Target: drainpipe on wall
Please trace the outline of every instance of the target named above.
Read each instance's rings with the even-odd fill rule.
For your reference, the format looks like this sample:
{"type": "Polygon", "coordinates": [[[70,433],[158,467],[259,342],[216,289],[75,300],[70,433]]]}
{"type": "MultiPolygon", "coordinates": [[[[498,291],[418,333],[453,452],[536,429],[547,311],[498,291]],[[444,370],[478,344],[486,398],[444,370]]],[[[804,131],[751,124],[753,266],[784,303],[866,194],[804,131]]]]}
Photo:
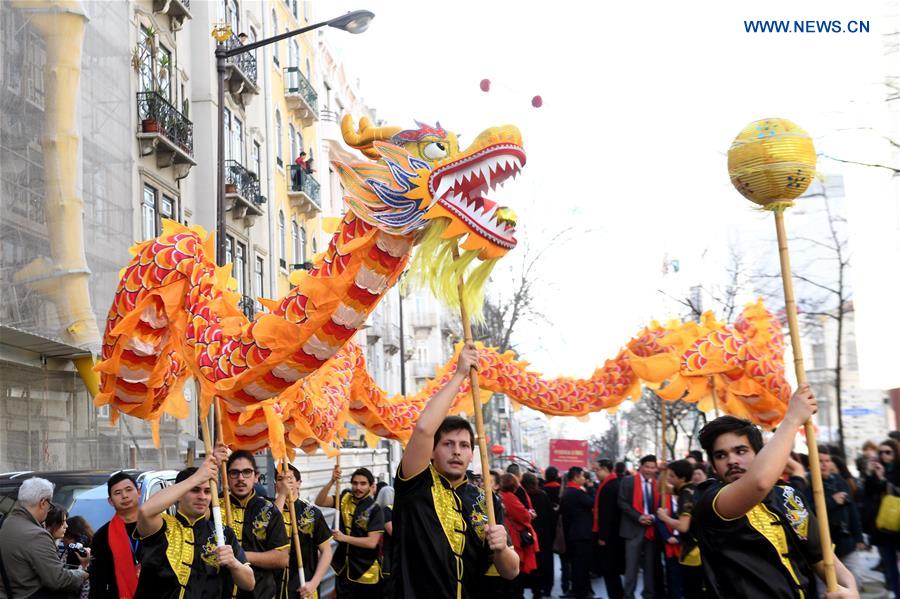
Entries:
{"type": "MultiPolygon", "coordinates": [[[[32,27],[41,34],[46,43],[47,59],[43,74],[45,95],[44,130],[41,141],[44,164],[45,190],[45,210],[50,256],[35,259],[15,274],[14,280],[42,294],[55,305],[64,340],[74,346],[87,348],[94,352],[99,349],[100,336],[89,290],[90,271],[86,261],[83,232],[83,200],[81,194],[81,137],[79,132],[78,111],[83,39],[87,17],[80,1],[48,0],[32,2],[16,2],[14,7],[28,11],[32,27]]],[[[95,396],[99,386],[97,374],[92,371],[93,358],[89,356],[75,359],[75,365],[88,390],[95,396]]]]}

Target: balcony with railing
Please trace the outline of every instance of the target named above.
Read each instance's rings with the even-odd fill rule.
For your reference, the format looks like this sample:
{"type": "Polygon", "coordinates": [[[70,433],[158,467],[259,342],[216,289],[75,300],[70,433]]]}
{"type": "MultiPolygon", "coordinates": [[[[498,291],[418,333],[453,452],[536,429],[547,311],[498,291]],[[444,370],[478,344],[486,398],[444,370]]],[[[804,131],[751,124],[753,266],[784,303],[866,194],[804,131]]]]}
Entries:
{"type": "Polygon", "coordinates": [[[193,124],[158,92],[138,92],[136,96],[138,119],[141,124],[137,136],[140,141],[142,157],[155,153],[158,169],[170,166],[180,166],[184,174],[175,178],[183,178],[196,163],[193,158],[193,124]]]}
{"type": "Polygon", "coordinates": [[[172,29],[177,30],[182,28],[184,20],[193,18],[190,12],[190,0],[154,0],[153,5],[153,12],[165,14],[174,20],[177,26],[172,29]]]}
{"type": "MultiPolygon", "coordinates": [[[[234,97],[244,103],[243,98],[246,94],[254,95],[259,94],[260,89],[257,83],[257,62],[253,51],[240,53],[226,60],[225,77],[227,88],[234,97]]],[[[242,46],[240,41],[234,34],[224,42],[226,50],[231,50],[242,46]]]]}
{"type": "Polygon", "coordinates": [[[248,320],[253,321],[257,311],[257,303],[251,296],[242,295],[238,303],[238,307],[244,314],[248,320]]]}
{"type": "Polygon", "coordinates": [[[237,219],[246,219],[246,226],[251,226],[255,218],[263,214],[262,205],[266,202],[266,198],[261,195],[259,179],[236,160],[225,160],[225,187],[226,209],[231,212],[232,218],[237,219]]]}
{"type": "Polygon", "coordinates": [[[295,112],[306,127],[319,118],[317,93],[312,85],[298,67],[286,67],[284,71],[284,84],[285,96],[288,107],[295,112]]]}
{"type": "Polygon", "coordinates": [[[302,167],[298,165],[291,165],[290,172],[290,177],[288,181],[288,196],[292,205],[301,212],[309,216],[314,216],[321,211],[320,186],[319,182],[309,173],[302,167]]]}

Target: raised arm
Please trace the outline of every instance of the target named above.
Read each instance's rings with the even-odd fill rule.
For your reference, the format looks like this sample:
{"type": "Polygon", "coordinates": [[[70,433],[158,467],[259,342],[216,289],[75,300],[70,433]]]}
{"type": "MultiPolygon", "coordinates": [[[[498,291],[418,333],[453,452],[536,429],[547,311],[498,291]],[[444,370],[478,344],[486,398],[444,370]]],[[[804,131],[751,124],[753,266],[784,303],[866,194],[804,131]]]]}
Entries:
{"type": "Polygon", "coordinates": [[[806,422],[816,410],[816,400],[809,386],[805,384],[796,390],[790,401],[786,415],[774,435],[758,454],[742,477],[732,483],[725,485],[717,495],[714,506],[717,513],[724,519],[735,519],[741,517],[766,497],[783,473],[792,448],[798,428],[806,422]]]}
{"type": "Polygon", "coordinates": [[[403,478],[409,478],[423,471],[429,465],[434,447],[434,435],[446,416],[459,389],[471,369],[477,366],[477,351],[473,343],[467,343],[461,351],[457,363],[456,371],[448,383],[435,394],[428,402],[420,414],[412,435],[403,453],[401,464],[401,473],[403,478]]]}
{"type": "Polygon", "coordinates": [[[335,501],[334,497],[330,492],[332,487],[341,477],[341,471],[340,467],[336,465],[333,470],[332,477],[320,490],[316,497],[315,502],[316,505],[322,507],[335,507],[335,501]]]}
{"type": "Polygon", "coordinates": [[[217,448],[213,455],[209,455],[193,475],[181,482],[163,489],[149,498],[139,507],[136,530],[140,537],[147,537],[159,531],[163,524],[162,513],[181,498],[189,490],[217,477],[219,464],[227,458],[226,449],[222,446],[217,448]]]}

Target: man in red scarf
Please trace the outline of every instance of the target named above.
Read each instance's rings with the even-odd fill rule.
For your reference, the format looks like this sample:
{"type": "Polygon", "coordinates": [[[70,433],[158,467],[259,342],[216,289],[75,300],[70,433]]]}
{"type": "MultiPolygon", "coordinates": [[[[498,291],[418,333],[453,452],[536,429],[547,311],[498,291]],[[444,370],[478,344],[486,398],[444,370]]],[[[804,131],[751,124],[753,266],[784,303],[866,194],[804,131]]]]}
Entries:
{"type": "Polygon", "coordinates": [[[616,475],[612,461],[600,458],[597,463],[596,471],[600,485],[595,497],[594,510],[594,532],[597,537],[599,569],[603,577],[609,599],[622,599],[624,593],[620,576],[623,570],[624,545],[619,533],[620,512],[618,508],[617,501],[621,479],[616,475]]]}
{"type": "Polygon", "coordinates": [[[638,570],[643,568],[643,598],[648,599],[656,598],[656,584],[657,574],[660,567],[660,559],[654,522],[655,518],[654,514],[660,503],[656,479],[657,469],[657,461],[655,455],[646,455],[640,459],[638,473],[623,480],[619,489],[618,504],[622,517],[620,523],[620,536],[625,539],[625,555],[626,565],[624,591],[625,599],[634,599],[638,570]]]}
{"type": "Polygon", "coordinates": [[[129,473],[121,471],[112,475],[107,482],[109,502],[116,512],[111,521],[100,528],[92,539],[92,553],[94,557],[90,571],[90,599],[112,598],[123,599],[131,599],[135,593],[139,574],[141,549],[139,541],[132,537],[136,526],[140,495],[136,479],[129,473]]]}

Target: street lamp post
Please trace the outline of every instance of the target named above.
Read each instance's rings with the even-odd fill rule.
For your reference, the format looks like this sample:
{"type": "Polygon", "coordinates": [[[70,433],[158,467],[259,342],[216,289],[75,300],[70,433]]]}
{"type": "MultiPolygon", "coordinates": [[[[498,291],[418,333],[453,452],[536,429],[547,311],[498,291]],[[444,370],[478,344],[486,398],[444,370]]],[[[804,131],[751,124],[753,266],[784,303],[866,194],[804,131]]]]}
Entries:
{"type": "Polygon", "coordinates": [[[225,216],[225,168],[224,145],[224,84],[227,60],[243,53],[326,26],[337,28],[353,34],[364,33],[375,14],[366,10],[356,10],[335,18],[247,44],[226,49],[225,42],[233,34],[229,25],[219,26],[213,29],[212,35],[217,42],[215,53],[217,72],[218,129],[217,140],[217,197],[216,220],[217,263],[222,267],[225,262],[225,237],[226,233],[225,216]]]}

